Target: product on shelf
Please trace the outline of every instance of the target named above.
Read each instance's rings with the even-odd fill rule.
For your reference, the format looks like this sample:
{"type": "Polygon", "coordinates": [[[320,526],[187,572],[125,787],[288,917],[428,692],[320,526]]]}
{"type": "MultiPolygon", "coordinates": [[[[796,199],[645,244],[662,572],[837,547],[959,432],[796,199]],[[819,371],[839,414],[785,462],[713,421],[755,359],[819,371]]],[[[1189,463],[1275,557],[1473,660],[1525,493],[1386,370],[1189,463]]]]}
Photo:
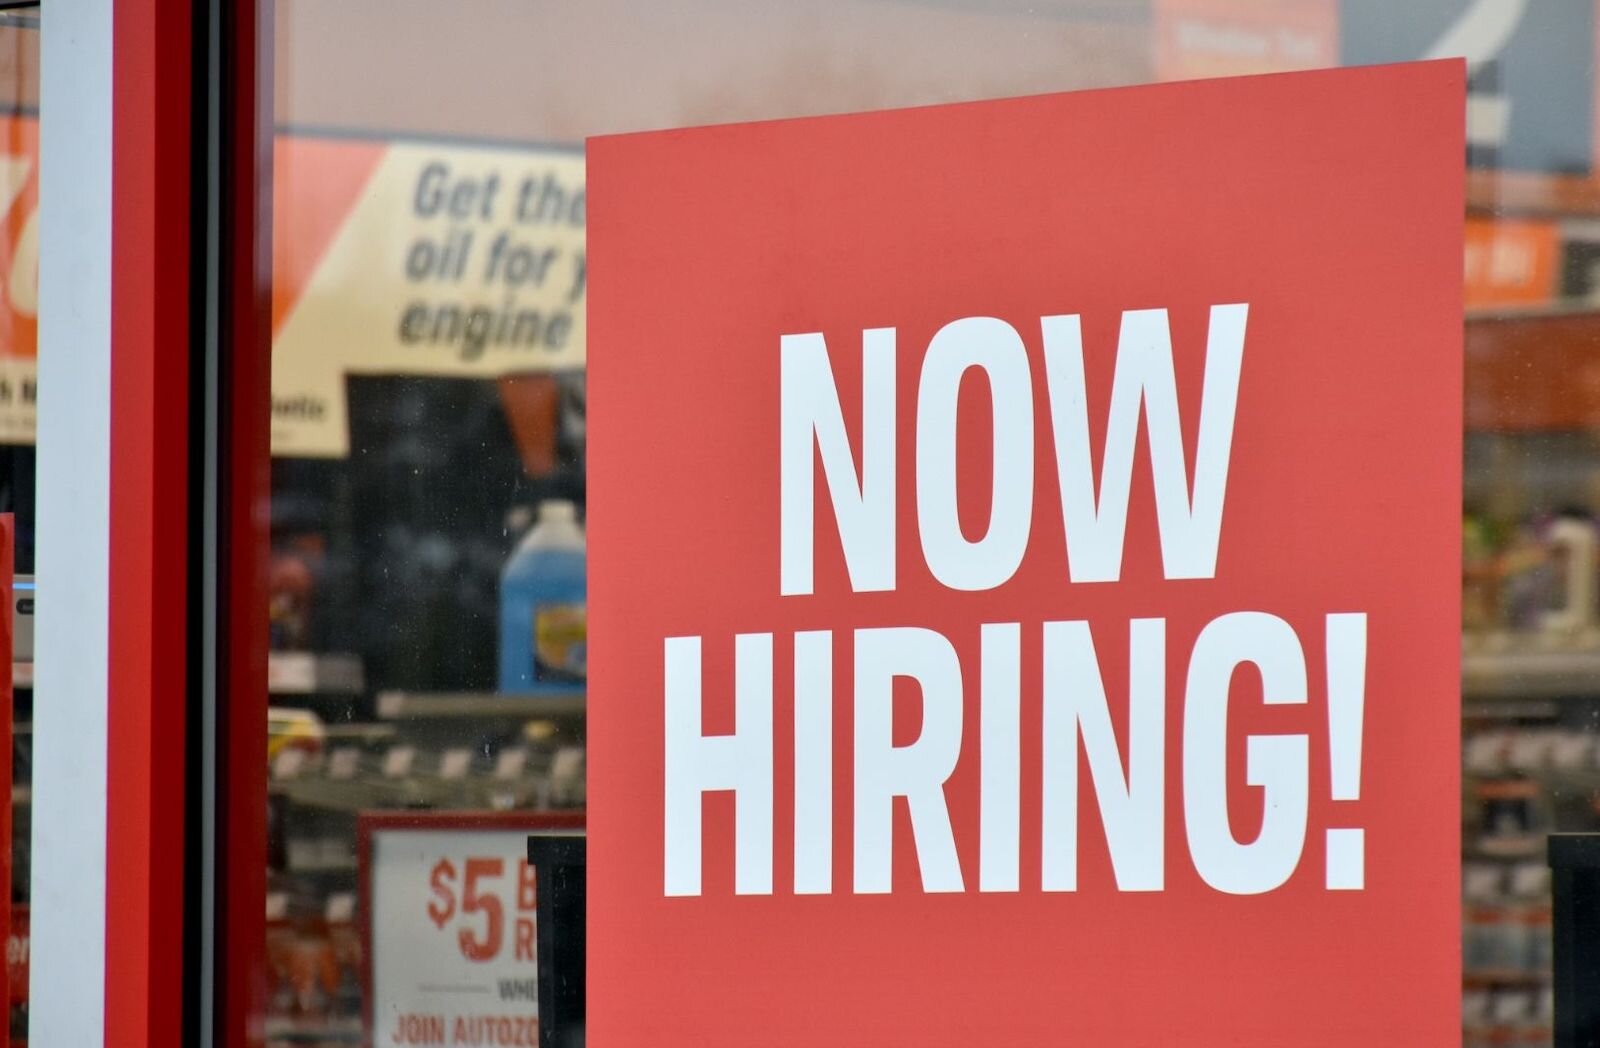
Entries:
{"type": "Polygon", "coordinates": [[[289,497],[274,501],[271,535],[271,550],[267,576],[269,603],[269,647],[275,651],[303,651],[315,644],[314,631],[330,573],[329,542],[321,522],[324,515],[323,507],[313,500],[289,497]]]}
{"type": "Polygon", "coordinates": [[[1470,990],[1463,996],[1463,1048],[1531,1048],[1550,1045],[1553,1034],[1553,999],[1548,990],[1502,989],[1498,990],[1470,990]]]}
{"type": "Polygon", "coordinates": [[[363,998],[361,979],[363,956],[361,937],[355,922],[356,894],[349,892],[338,892],[329,896],[325,909],[326,927],[336,974],[330,1009],[333,1018],[345,1023],[360,1023],[363,998]]]}
{"type": "Polygon", "coordinates": [[[586,680],[587,662],[585,539],[573,502],[550,499],[540,504],[537,522],[517,546],[502,573],[500,597],[500,690],[509,693],[572,688],[586,680]]]}
{"type": "Polygon", "coordinates": [[[315,582],[313,572],[305,557],[295,550],[282,549],[273,551],[268,574],[270,647],[274,650],[296,650],[304,648],[308,642],[310,613],[315,582]]]}
{"type": "Polygon", "coordinates": [[[298,766],[300,762],[320,754],[326,739],[326,730],[321,718],[307,710],[283,707],[270,707],[268,713],[268,757],[273,761],[298,766]]]}
{"type": "Polygon", "coordinates": [[[1514,985],[1541,984],[1548,981],[1551,967],[1550,886],[1549,871],[1542,860],[1520,861],[1513,864],[1480,860],[1466,863],[1463,868],[1463,969],[1467,981],[1482,984],[1510,983],[1514,985]]]}
{"type": "Polygon", "coordinates": [[[1593,521],[1562,515],[1549,523],[1543,537],[1556,568],[1556,600],[1541,613],[1540,628],[1551,633],[1582,634],[1594,631],[1597,617],[1596,598],[1596,533],[1593,521]]]}
{"type": "Polygon", "coordinates": [[[1467,647],[1533,646],[1543,648],[1600,649],[1600,537],[1595,520],[1585,513],[1570,512],[1532,516],[1513,526],[1468,514],[1463,521],[1462,623],[1467,647]]]}
{"type": "Polygon", "coordinates": [[[1498,569],[1496,557],[1496,538],[1490,525],[1482,518],[1469,515],[1463,518],[1463,593],[1462,610],[1464,631],[1473,635],[1486,633],[1496,626],[1497,597],[1496,584],[1498,569]]]}
{"type": "Polygon", "coordinates": [[[1521,778],[1503,778],[1480,783],[1476,788],[1480,819],[1476,841],[1476,849],[1484,855],[1505,857],[1537,854],[1542,846],[1548,822],[1542,809],[1540,791],[1537,782],[1521,778]]]}
{"type": "Polygon", "coordinates": [[[31,935],[30,908],[23,903],[12,907],[12,924],[7,940],[7,959],[11,1045],[15,1048],[26,1048],[30,973],[31,935]]]}
{"type": "Polygon", "coordinates": [[[1501,715],[1483,719],[1468,728],[1463,740],[1464,787],[1462,892],[1463,1043],[1470,1048],[1548,1048],[1553,1039],[1551,872],[1544,854],[1548,832],[1600,830],[1600,759],[1592,726],[1600,685],[1593,696],[1578,695],[1539,714],[1509,703],[1501,715]]]}
{"type": "Polygon", "coordinates": [[[351,891],[337,891],[324,896],[301,884],[291,889],[271,891],[267,896],[266,954],[268,987],[266,1030],[268,1045],[345,1045],[361,1043],[361,941],[354,924],[356,897],[351,891]]]}

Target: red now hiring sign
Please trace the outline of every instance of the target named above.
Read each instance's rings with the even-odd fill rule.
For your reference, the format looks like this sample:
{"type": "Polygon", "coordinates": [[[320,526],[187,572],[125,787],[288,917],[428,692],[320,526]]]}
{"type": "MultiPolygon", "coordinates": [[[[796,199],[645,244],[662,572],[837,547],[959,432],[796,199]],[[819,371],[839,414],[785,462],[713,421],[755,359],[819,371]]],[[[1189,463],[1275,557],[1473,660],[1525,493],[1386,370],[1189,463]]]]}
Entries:
{"type": "Polygon", "coordinates": [[[590,142],[591,581],[589,1035],[595,1045],[1255,1045],[1442,1044],[1457,1036],[1458,736],[1462,67],[1456,62],[1162,86],[616,137],[590,142]]]}

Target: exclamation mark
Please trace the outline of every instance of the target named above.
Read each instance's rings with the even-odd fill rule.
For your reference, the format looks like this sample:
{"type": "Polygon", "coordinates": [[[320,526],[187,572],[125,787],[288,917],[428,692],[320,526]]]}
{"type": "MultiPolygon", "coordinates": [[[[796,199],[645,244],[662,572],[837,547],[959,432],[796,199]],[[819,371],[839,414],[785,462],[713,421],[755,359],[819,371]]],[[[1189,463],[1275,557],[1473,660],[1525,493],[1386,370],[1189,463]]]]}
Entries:
{"type": "MultiPolygon", "coordinates": [[[[1363,613],[1329,614],[1326,619],[1326,666],[1332,801],[1354,801],[1360,799],[1367,640],[1367,616],[1363,613]]],[[[1331,890],[1360,890],[1364,888],[1364,830],[1360,828],[1331,828],[1326,830],[1326,889],[1331,890]]]]}

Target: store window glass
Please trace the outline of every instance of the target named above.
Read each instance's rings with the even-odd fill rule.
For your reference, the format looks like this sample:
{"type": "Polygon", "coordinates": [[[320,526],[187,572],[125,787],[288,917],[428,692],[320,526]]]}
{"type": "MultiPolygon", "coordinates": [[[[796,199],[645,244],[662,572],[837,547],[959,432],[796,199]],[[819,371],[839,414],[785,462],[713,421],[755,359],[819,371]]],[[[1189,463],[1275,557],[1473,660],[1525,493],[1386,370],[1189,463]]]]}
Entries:
{"type": "MultiPolygon", "coordinates": [[[[1595,118],[1597,17],[1591,3],[1343,0],[849,0],[551,4],[279,1],[273,47],[272,455],[266,1034],[272,1045],[430,1042],[406,993],[536,994],[532,895],[521,846],[528,831],[579,826],[585,802],[586,135],[1453,55],[1468,58],[1465,245],[1466,484],[1464,501],[1462,760],[1463,1035],[1467,1044],[1548,1044],[1551,1020],[1548,831],[1600,827],[1600,311],[1600,172],[1595,118]]],[[[29,451],[8,445],[6,485],[25,532],[29,451]]],[[[3,226],[22,256],[30,182],[3,226]]],[[[24,114],[5,133],[30,142],[24,114]]]]}
{"type": "Polygon", "coordinates": [[[32,748],[34,569],[37,463],[35,444],[37,373],[37,298],[40,184],[38,143],[39,23],[37,6],[13,6],[0,12],[0,593],[6,605],[5,621],[0,623],[0,650],[8,651],[9,677],[0,687],[0,773],[10,785],[9,796],[0,802],[0,879],[8,884],[0,924],[6,942],[4,990],[7,1009],[5,1030],[11,1046],[27,1044],[32,748]]]}

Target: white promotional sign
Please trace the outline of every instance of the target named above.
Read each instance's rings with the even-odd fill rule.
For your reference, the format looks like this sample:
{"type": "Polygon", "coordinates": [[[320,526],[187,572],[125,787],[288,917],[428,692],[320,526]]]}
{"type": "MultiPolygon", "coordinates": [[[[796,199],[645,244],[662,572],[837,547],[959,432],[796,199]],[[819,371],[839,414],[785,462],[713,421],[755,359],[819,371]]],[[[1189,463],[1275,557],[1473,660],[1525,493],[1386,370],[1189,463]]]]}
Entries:
{"type": "Polygon", "coordinates": [[[350,450],[344,379],[351,374],[404,374],[490,378],[507,374],[582,369],[586,342],[585,173],[581,150],[516,148],[281,136],[275,154],[273,299],[272,452],[279,456],[342,457],[350,450]]]}
{"type": "Polygon", "coordinates": [[[376,1048],[411,1048],[418,1045],[512,1046],[538,1048],[534,870],[526,861],[527,830],[378,828],[372,833],[368,875],[371,973],[371,1044],[376,1048]]]}

